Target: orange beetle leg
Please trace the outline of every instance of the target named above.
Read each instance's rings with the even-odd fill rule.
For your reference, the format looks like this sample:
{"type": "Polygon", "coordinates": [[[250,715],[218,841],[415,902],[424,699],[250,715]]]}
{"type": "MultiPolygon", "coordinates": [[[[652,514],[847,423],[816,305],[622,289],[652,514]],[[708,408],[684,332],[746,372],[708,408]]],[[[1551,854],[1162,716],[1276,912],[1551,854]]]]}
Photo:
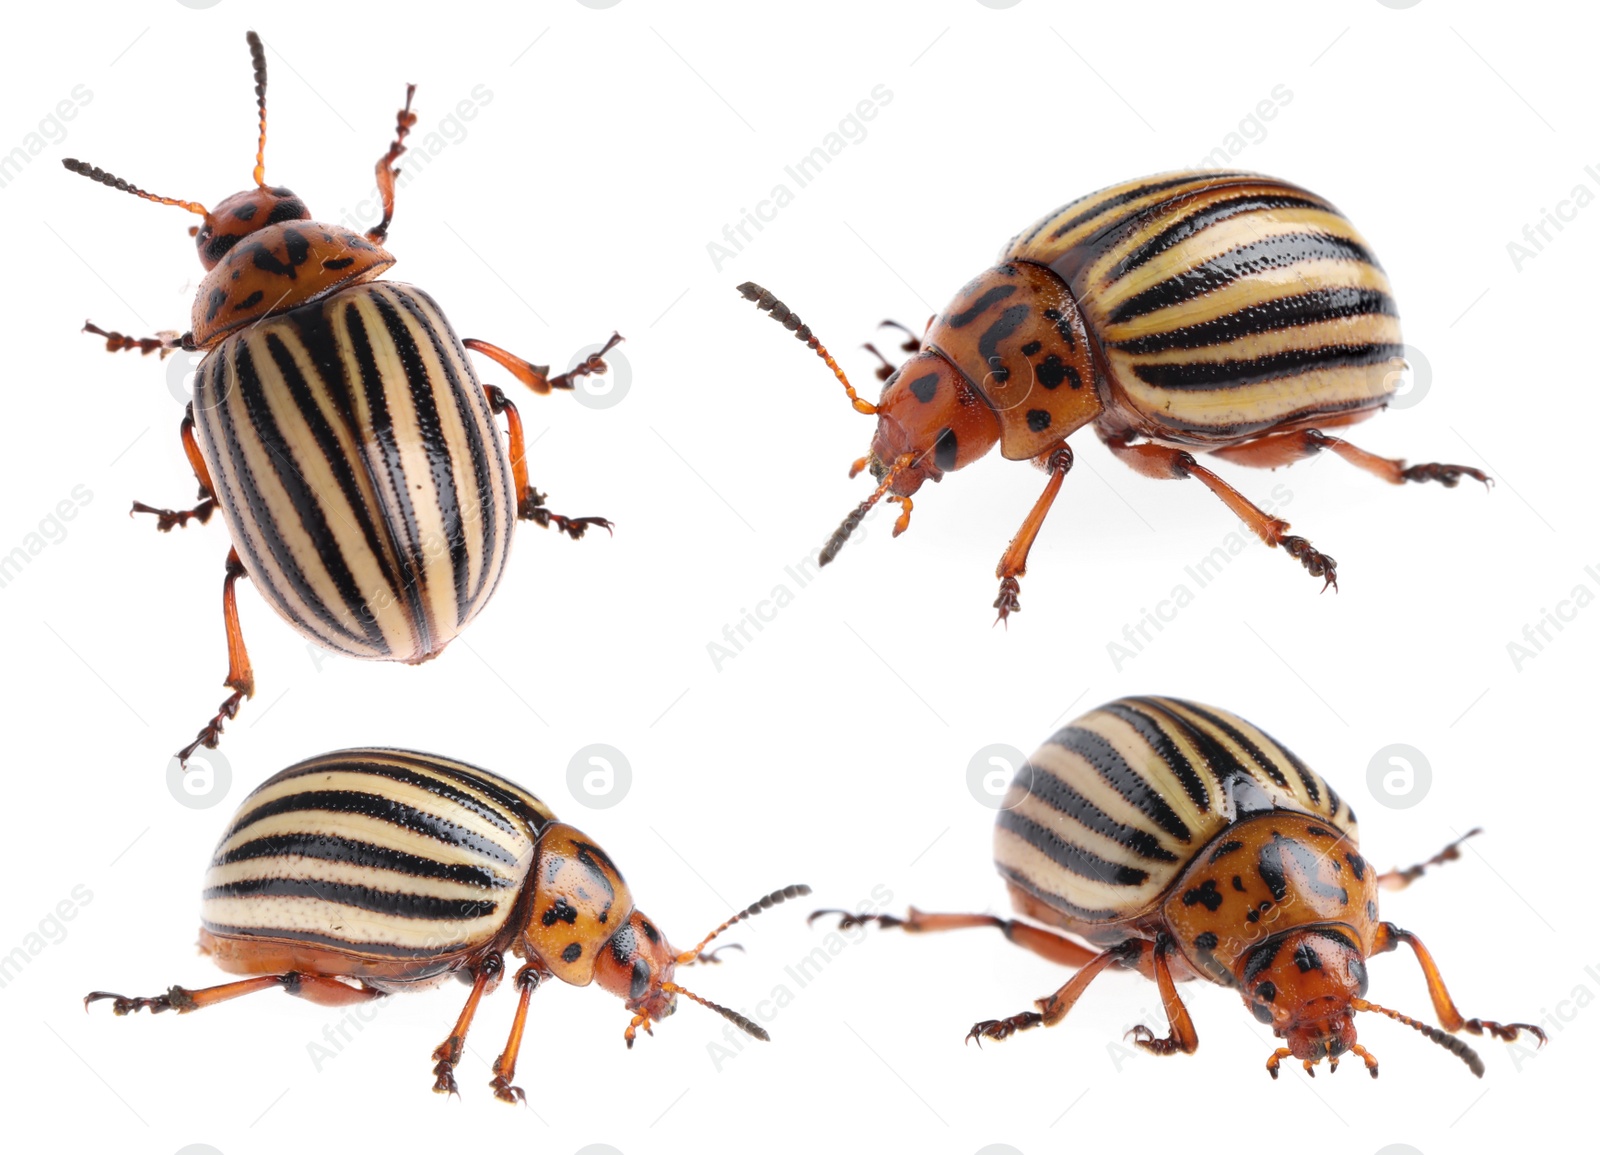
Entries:
{"type": "Polygon", "coordinates": [[[1427,463],[1406,467],[1404,460],[1381,457],[1341,439],[1313,428],[1277,433],[1270,433],[1243,444],[1214,451],[1213,455],[1246,466],[1274,468],[1313,456],[1324,449],[1329,449],[1346,461],[1392,484],[1435,481],[1453,489],[1464,475],[1492,487],[1492,481],[1488,475],[1473,467],[1440,463],[1427,463]]]}
{"type": "MultiPolygon", "coordinates": [[[[403,142],[419,118],[410,109],[416,85],[407,84],[405,106],[397,115],[395,139],[388,150],[377,162],[375,170],[383,207],[383,216],[379,223],[365,234],[368,240],[381,245],[385,239],[394,213],[396,162],[407,150],[403,142]]],[[[264,134],[264,113],[263,109],[263,130],[264,134]]]]}
{"type": "Polygon", "coordinates": [[[529,963],[520,969],[515,980],[520,993],[519,1001],[508,1040],[502,1053],[493,1064],[494,1077],[490,1084],[497,1098],[508,1103],[525,1102],[526,1096],[522,1089],[514,1085],[513,1081],[531,996],[544,975],[536,964],[529,963]]]}
{"type": "Polygon", "coordinates": [[[840,910],[818,910],[809,916],[808,923],[825,916],[838,916],[841,930],[874,923],[885,929],[901,928],[910,933],[938,932],[962,929],[991,927],[1000,931],[1012,942],[1053,962],[1072,967],[1082,967],[1095,960],[1099,953],[1077,943],[1058,933],[1015,920],[1005,920],[992,915],[947,913],[930,914],[912,907],[904,918],[886,914],[858,914],[840,910]]]}
{"type": "Polygon", "coordinates": [[[1336,564],[1334,559],[1314,549],[1306,539],[1288,534],[1289,523],[1262,511],[1210,470],[1202,466],[1188,452],[1150,442],[1133,444],[1127,434],[1102,435],[1102,439],[1113,454],[1144,476],[1156,479],[1183,479],[1191,477],[1200,481],[1269,546],[1282,548],[1313,575],[1325,578],[1324,590],[1330,586],[1337,590],[1336,564]]]}
{"type": "Polygon", "coordinates": [[[499,978],[503,968],[503,958],[499,953],[489,952],[472,969],[472,986],[466,1002],[450,1035],[433,1051],[435,1083],[433,1089],[436,1093],[459,1094],[454,1075],[454,1068],[460,1061],[467,1035],[482,997],[489,986],[499,978]]]}
{"type": "Polygon", "coordinates": [[[1050,472],[1050,479],[997,566],[996,576],[1001,579],[1000,590],[994,606],[998,611],[997,621],[1004,623],[1012,612],[1020,611],[1019,578],[1025,575],[1028,553],[1073,464],[1072,450],[1064,443],[1038,456],[1035,461],[1050,472]]]}
{"type": "Polygon", "coordinates": [[[169,1010],[186,1013],[250,994],[276,988],[322,1006],[341,1006],[364,1002],[384,996],[385,992],[370,988],[353,986],[336,978],[292,971],[286,973],[266,975],[197,990],[174,986],[164,995],[132,998],[102,991],[92,992],[84,998],[85,1008],[97,1001],[111,999],[114,1013],[119,1016],[143,1010],[159,1013],[169,1010]]]}
{"type": "Polygon", "coordinates": [[[175,330],[159,331],[154,337],[136,338],[114,331],[107,331],[86,320],[82,331],[104,338],[106,350],[112,352],[138,350],[144,355],[159,351],[160,358],[164,359],[176,349],[184,348],[183,337],[175,330]]]}
{"type": "Polygon", "coordinates": [[[590,526],[600,526],[612,533],[612,522],[602,517],[567,518],[544,507],[545,496],[530,485],[525,456],[525,438],[520,414],[512,402],[495,386],[485,384],[484,388],[493,413],[506,415],[514,486],[518,495],[518,517],[548,528],[552,525],[575,540],[580,539],[590,526]]]}
{"type": "Polygon", "coordinates": [[[1436,866],[1459,859],[1461,843],[1483,832],[1481,828],[1475,828],[1451,843],[1440,852],[1428,860],[1403,870],[1392,870],[1378,876],[1377,882],[1380,887],[1392,890],[1404,889],[1425,873],[1429,867],[1436,866]]]}
{"type": "Polygon", "coordinates": [[[980,1021],[968,1033],[967,1040],[1004,1039],[1019,1031],[1040,1025],[1051,1026],[1061,1021],[1096,977],[1110,965],[1135,966],[1139,957],[1153,944],[1139,940],[1129,940],[1094,957],[1063,986],[1051,995],[1036,1001],[1039,1011],[1024,1012],[1005,1019],[980,1021]]]}
{"type": "Polygon", "coordinates": [[[624,339],[615,331],[601,349],[567,372],[553,377],[549,377],[549,366],[536,365],[486,341],[469,338],[463,340],[464,347],[488,357],[498,363],[523,384],[538,394],[547,394],[554,389],[573,389],[577,378],[606,372],[608,368],[603,356],[624,339]]]}
{"type": "Polygon", "coordinates": [[[1548,1040],[1543,1028],[1525,1023],[1503,1024],[1487,1020],[1465,1018],[1457,1008],[1446,987],[1436,963],[1427,949],[1415,935],[1390,923],[1380,923],[1375,934],[1373,954],[1394,950],[1399,943],[1404,943],[1411,948],[1422,970],[1438,1021],[1446,1031],[1454,1032],[1464,1030],[1475,1035],[1489,1034],[1505,1042],[1515,1041],[1523,1030],[1537,1038],[1540,1047],[1548,1040]]]}
{"type": "Polygon", "coordinates": [[[192,404],[180,427],[180,433],[185,452],[199,485],[199,503],[189,510],[175,510],[153,507],[138,501],[133,502],[130,514],[147,513],[156,515],[158,531],[167,532],[176,527],[183,527],[192,518],[205,525],[217,506],[208,471],[195,438],[192,404]]]}
{"type": "Polygon", "coordinates": [[[237,580],[247,574],[235,549],[231,548],[227,559],[223,598],[223,607],[229,657],[229,672],[223,684],[233,692],[224,701],[216,714],[199,732],[195,740],[177,753],[181,765],[201,746],[214,749],[220,739],[224,722],[235,718],[243,700],[254,695],[253,672],[243,638],[238,617],[235,588],[237,580]]]}
{"type": "Polygon", "coordinates": [[[1180,1052],[1187,1054],[1193,1053],[1198,1045],[1197,1033],[1187,1009],[1178,993],[1167,962],[1168,947],[1163,943],[1149,948],[1154,974],[1169,1023],[1169,1034],[1163,1038],[1156,1038],[1150,1028],[1140,1024],[1128,1032],[1138,1046],[1156,1055],[1168,1055],[1180,1052]]]}

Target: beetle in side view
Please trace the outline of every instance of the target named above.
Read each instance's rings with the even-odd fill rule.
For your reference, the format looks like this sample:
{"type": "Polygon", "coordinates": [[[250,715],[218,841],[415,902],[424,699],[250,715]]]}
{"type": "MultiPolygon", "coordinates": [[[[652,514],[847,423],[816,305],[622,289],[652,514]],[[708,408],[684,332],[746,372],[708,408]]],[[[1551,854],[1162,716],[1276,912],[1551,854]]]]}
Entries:
{"type": "Polygon", "coordinates": [[[1129,1033],[1141,1048],[1159,1055],[1194,1052],[1199,1037],[1175,984],[1201,978],[1238,991],[1250,1012],[1284,1042],[1268,1059],[1267,1070],[1276,1079],[1282,1060],[1293,1055],[1310,1075],[1323,1058],[1336,1070],[1342,1055],[1356,1053],[1376,1078],[1379,1062],[1356,1038],[1355,1013],[1372,1011],[1404,1024],[1456,1054],[1481,1078],[1483,1061],[1454,1031],[1514,1040],[1525,1030],[1543,1045],[1546,1033],[1537,1026],[1467,1018],[1458,1010],[1429,951],[1413,933],[1378,918],[1378,890],[1404,888],[1431,866],[1455,859],[1465,835],[1425,864],[1380,874],[1362,857],[1352,810],[1321,777],[1263,731],[1226,711],[1172,698],[1131,696],[1090,711],[1054,735],[1018,770],[997,818],[994,858],[1018,913],[1033,922],[976,914],[928,914],[914,908],[904,917],[825,911],[847,926],[871,922],[916,933],[989,926],[1046,959],[1078,969],[1072,979],[1029,1011],[973,1025],[967,1039],[1005,1039],[1020,1030],[1061,1022],[1097,975],[1112,966],[1136,970],[1156,983],[1170,1028],[1163,1038],[1142,1024],[1129,1033]],[[1367,1000],[1367,960],[1405,944],[1415,953],[1442,1030],[1367,1000]]]}
{"type": "Polygon", "coordinates": [[[1067,437],[1089,423],[1113,454],[1147,478],[1200,480],[1269,546],[1281,547],[1327,586],[1337,584],[1336,563],[1195,459],[1198,451],[1241,465],[1274,468],[1327,450],[1391,483],[1489,478],[1473,467],[1382,458],[1323,431],[1369,418],[1393,398],[1405,364],[1397,312],[1387,277],[1355,227],[1327,200],[1283,180],[1242,172],[1189,171],[1127,182],[1071,202],[1034,223],[1005,246],[997,265],[968,283],[919,338],[907,329],[909,358],[897,370],[884,358],[882,395],[876,405],[859,397],[834,359],[793,311],[760,286],[747,282],[738,291],[816,351],[843,384],[856,411],[879,418],[869,454],[853,464],[851,477],[867,468],[879,485],[848,517],[820,555],[828,563],[876,501],[886,497],[902,506],[893,533],[905,531],[918,488],[979,459],[997,444],[1006,460],[1030,460],[1050,475],[1047,485],[997,566],[999,620],[1016,611],[1028,553],[1074,461],[1067,437]]]}
{"type": "Polygon", "coordinates": [[[494,1095],[509,1103],[525,1098],[513,1080],[531,995],[549,977],[582,987],[592,983],[623,999],[632,1016],[623,1036],[631,1049],[637,1032],[674,1013],[680,995],[720,1014],[757,1039],[769,1039],[761,1026],[676,984],[675,969],[717,960],[704,950],[722,931],[778,903],[811,893],[803,884],[774,891],[728,919],[689,950],[679,952],[634,904],[631,890],[608,854],[517,784],[471,765],[433,755],[383,748],[341,750],[299,763],[270,778],[244,801],[217,846],[203,887],[200,947],[223,971],[252,977],[196,991],[173,985],[164,995],[140,998],[94,991],[84,1001],[110,1000],[118,1016],[139,1010],[189,1012],[259,991],[279,989],[324,1006],[341,1006],[423,988],[454,974],[472,987],[455,1027],[433,1053],[436,1092],[456,1093],[454,1073],[481,998],[500,982],[508,953],[526,961],[514,977],[519,1000],[508,1042],[494,1066],[494,1095]]]}
{"type": "Polygon", "coordinates": [[[253,186],[214,207],[151,194],[78,159],[63,162],[68,169],[121,191],[198,214],[204,223],[190,230],[207,273],[194,303],[190,331],[139,339],[86,324],[113,351],[204,351],[181,432],[184,451],[199,483],[199,504],[181,511],[134,503],[133,512],[155,515],[162,532],[221,512],[232,540],[223,590],[230,695],[178,758],[217,744],[224,725],[254,691],[254,677],[239,626],[234,585],[247,574],[282,617],[318,646],[349,656],[419,663],[437,655],[487,603],[505,570],[518,518],[580,538],[589,527],[612,528],[606,518],[559,516],[529,482],[521,418],[500,388],[480,383],[465,350],[487,356],[536,393],[573,388],[575,378],[606,371],[602,354],[622,339],[618,335],[568,373],[555,375],[483,340],[460,340],[434,299],[414,286],[376,280],[396,259],[382,247],[392,220],[398,161],[416,119],[409,85],[393,143],[376,164],[383,219],[363,235],[341,226],[316,223],[294,192],[265,184],[266,67],[262,41],[251,31],[259,126],[253,186]],[[498,413],[509,423],[509,455],[493,419],[498,413]]]}

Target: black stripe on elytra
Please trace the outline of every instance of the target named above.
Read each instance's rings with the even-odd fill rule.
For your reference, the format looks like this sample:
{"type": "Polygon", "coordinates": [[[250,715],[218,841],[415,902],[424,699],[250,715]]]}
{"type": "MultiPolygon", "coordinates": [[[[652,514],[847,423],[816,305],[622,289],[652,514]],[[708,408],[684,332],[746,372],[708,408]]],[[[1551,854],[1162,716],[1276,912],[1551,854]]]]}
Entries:
{"type": "MultiPolygon", "coordinates": [[[[1301,780],[1308,796],[1314,804],[1319,804],[1321,799],[1321,777],[1303,763],[1294,753],[1270,735],[1266,735],[1284,756],[1301,780]]],[[[1337,817],[1338,807],[1338,799],[1331,787],[1327,787],[1329,812],[1330,817],[1337,817]]]]}
{"type": "Polygon", "coordinates": [[[1124,322],[1203,295],[1243,278],[1315,260],[1360,261],[1379,268],[1368,249],[1354,240],[1322,232],[1302,232],[1272,236],[1240,246],[1169,278],[1131,297],[1116,309],[1108,320],[1114,323],[1124,322]]]}
{"type": "Polygon", "coordinates": [[[1210,795],[1203,778],[1196,772],[1182,751],[1160,723],[1124,700],[1105,705],[1104,710],[1129,724],[1171,771],[1199,811],[1206,814],[1210,808],[1210,795]]]}
{"type": "MultiPolygon", "coordinates": [[[[1175,729],[1194,747],[1206,764],[1206,768],[1219,786],[1225,789],[1231,781],[1239,777],[1250,777],[1249,770],[1211,734],[1172,707],[1166,700],[1142,696],[1127,700],[1170,720],[1175,729]]],[[[1190,707],[1191,703],[1172,700],[1174,704],[1190,707]]]]}
{"type": "Polygon", "coordinates": [[[326,418],[310,381],[302,374],[288,347],[269,334],[268,347],[300,414],[307,425],[344,500],[346,516],[356,525],[386,584],[391,588],[398,586],[394,546],[381,510],[375,510],[360,488],[356,474],[357,462],[344,445],[359,446],[362,438],[348,403],[351,393],[345,361],[340,352],[327,307],[312,307],[295,310],[290,315],[310,363],[318,368],[323,390],[344,417],[344,444],[326,418]]]}
{"type": "Polygon", "coordinates": [[[468,769],[443,764],[426,756],[398,750],[385,750],[380,752],[385,757],[391,757],[432,773],[446,777],[484,793],[498,806],[528,823],[536,835],[554,819],[549,813],[541,810],[542,802],[505,779],[476,767],[468,769]]]}
{"type": "MultiPolygon", "coordinates": [[[[471,466],[480,517],[478,532],[483,545],[483,565],[458,612],[464,618],[472,605],[480,605],[486,597],[491,574],[498,574],[502,567],[490,560],[511,545],[509,525],[503,531],[499,519],[505,502],[497,501],[490,472],[492,459],[499,454],[499,444],[485,438],[482,433],[493,426],[494,416],[461,346],[445,316],[431,297],[419,290],[401,290],[390,285],[389,290],[430,341],[450,387],[450,399],[467,440],[467,460],[471,466]]],[[[462,565],[458,581],[470,581],[467,565],[462,565]]]]}
{"type": "MultiPolygon", "coordinates": [[[[1170,179],[1142,184],[1115,196],[1107,198],[1068,219],[1050,233],[1049,240],[1058,240],[1069,232],[1110,210],[1155,193],[1187,184],[1200,183],[1201,190],[1210,187],[1213,180],[1248,175],[1243,173],[1203,173],[1189,172],[1170,179]]],[[[1115,228],[1131,216],[1137,216],[1143,209],[1130,214],[1124,214],[1105,229],[1115,228]]],[[[1057,215],[1085,198],[1080,198],[1057,211],[1057,215]]]]}
{"type": "MultiPolygon", "coordinates": [[[[278,775],[274,780],[280,782],[305,775],[335,773],[361,774],[411,786],[435,797],[441,798],[481,818],[507,833],[515,835],[526,835],[527,831],[519,828],[497,807],[459,788],[455,784],[435,778],[430,773],[399,767],[383,762],[369,762],[356,757],[346,757],[332,763],[322,763],[303,767],[291,768],[293,772],[278,775]]],[[[424,764],[420,770],[434,771],[435,767],[424,764]]]]}
{"type": "Polygon", "coordinates": [[[1125,864],[1112,862],[1075,843],[1066,840],[1044,826],[1011,810],[1002,810],[997,820],[997,826],[1014,834],[1042,853],[1058,866],[1081,877],[1112,886],[1140,886],[1149,878],[1148,872],[1125,864]]]}
{"type": "Polygon", "coordinates": [[[1331,286],[1255,303],[1218,318],[1130,340],[1111,343],[1112,347],[1136,355],[1151,354],[1173,349],[1197,349],[1225,342],[1244,336],[1295,328],[1320,322],[1365,315],[1398,316],[1398,308],[1392,297],[1381,290],[1352,286],[1331,286]]]}
{"type": "MultiPolygon", "coordinates": [[[[1290,788],[1288,779],[1273,759],[1269,757],[1234,725],[1210,710],[1191,702],[1185,703],[1189,710],[1223,733],[1242,749],[1273,782],[1286,789],[1290,788]]],[[[1308,795],[1313,803],[1319,801],[1319,794],[1310,782],[1306,782],[1308,795]]]]}
{"type": "Polygon", "coordinates": [[[279,814],[315,811],[359,815],[383,821],[451,846],[469,850],[506,865],[516,865],[517,857],[493,840],[452,822],[448,819],[379,795],[353,790],[306,790],[260,803],[239,817],[224,836],[224,842],[257,822],[279,814]]]}
{"type": "Polygon", "coordinates": [[[290,878],[252,878],[206,888],[203,892],[203,900],[226,898],[278,897],[313,898],[392,917],[429,921],[461,921],[485,917],[496,912],[500,905],[496,900],[451,898],[382,890],[373,887],[314,879],[290,878]]]}
{"type": "Polygon", "coordinates": [[[966,310],[946,317],[946,323],[953,328],[962,328],[989,309],[991,305],[1010,296],[1016,292],[1016,285],[994,285],[978,297],[966,310]]]}
{"type": "Polygon", "coordinates": [[[388,405],[385,381],[377,363],[365,321],[353,299],[342,314],[346,334],[357,361],[359,382],[367,408],[373,445],[368,458],[380,502],[391,499],[395,505],[389,522],[398,553],[402,581],[389,591],[408,605],[410,624],[417,631],[419,647],[424,654],[432,650],[430,624],[424,595],[422,566],[424,555],[411,494],[388,405]]]}
{"type": "Polygon", "coordinates": [[[1156,837],[1147,831],[1119,822],[1107,814],[1070,785],[1046,769],[1029,764],[1027,769],[1032,775],[1028,793],[1095,833],[1104,836],[1143,858],[1163,862],[1177,862],[1179,857],[1164,848],[1156,837]]]}
{"type": "MultiPolygon", "coordinates": [[[[414,334],[388,293],[373,295],[373,301],[396,349],[406,380],[421,442],[432,449],[427,455],[429,474],[434,490],[434,498],[447,539],[457,608],[457,622],[466,619],[469,603],[468,586],[470,566],[468,546],[461,531],[462,515],[450,442],[445,438],[436,399],[437,387],[431,376],[414,334]]],[[[394,476],[403,483],[406,475],[396,447],[394,476]]],[[[422,542],[418,536],[419,558],[430,543],[422,542]]],[[[415,522],[414,506],[407,509],[408,521],[415,522]]]]}
{"type": "Polygon", "coordinates": [[[437,966],[422,966],[406,975],[405,981],[419,981],[449,969],[452,963],[451,956],[467,949],[469,943],[429,944],[419,947],[406,947],[385,943],[357,941],[300,930],[265,927],[243,927],[203,920],[202,925],[209,933],[227,937],[302,942],[324,946],[346,953],[396,958],[411,958],[437,963],[437,966]]]}
{"type": "Polygon", "coordinates": [[[392,872],[412,877],[436,879],[487,889],[501,889],[517,886],[517,881],[480,865],[444,862],[361,840],[325,833],[297,832],[260,837],[242,844],[213,859],[213,867],[265,858],[288,856],[355,865],[362,868],[392,872]]]}
{"type": "Polygon", "coordinates": [[[999,343],[1012,335],[1019,328],[1030,313],[1030,306],[1018,304],[1006,308],[980,336],[977,343],[977,349],[981,359],[990,371],[990,379],[997,384],[1004,384],[1009,378],[1009,370],[1004,365],[998,351],[999,343]]]}
{"type": "Polygon", "coordinates": [[[1387,403],[1387,396],[1363,397],[1344,399],[1321,398],[1296,410],[1253,421],[1225,421],[1209,424],[1179,416],[1164,410],[1146,410],[1145,419],[1171,433],[1174,439],[1190,445],[1207,445],[1220,442],[1230,444],[1249,435],[1269,430],[1293,427],[1331,416],[1380,408],[1387,403]]]}
{"type": "MultiPolygon", "coordinates": [[[[364,603],[363,597],[329,524],[319,496],[306,481],[272,413],[263,382],[256,368],[250,340],[240,341],[234,363],[238,398],[251,434],[265,450],[275,476],[350,617],[361,625],[359,635],[338,619],[320,597],[278,528],[278,518],[287,512],[272,509],[257,482],[244,493],[254,523],[272,557],[274,569],[292,587],[316,621],[333,634],[360,641],[381,652],[388,647],[364,603]]],[[[228,429],[235,471],[243,476],[250,470],[238,438],[242,430],[228,429]]],[[[285,612],[293,621],[302,610],[285,605],[285,612]]],[[[268,333],[268,342],[278,338],[268,333]]]]}
{"type": "Polygon", "coordinates": [[[1125,918],[1127,911],[1115,908],[1092,909],[1075,904],[1062,895],[1040,886],[1021,872],[997,863],[997,871],[1004,878],[1025,892],[1036,897],[1049,908],[1087,922],[1110,922],[1125,918]]]}
{"type": "Polygon", "coordinates": [[[1049,741],[1083,758],[1120,796],[1154,823],[1180,841],[1190,842],[1191,831],[1162,795],[1158,788],[1132,767],[1109,741],[1096,732],[1070,724],[1056,733],[1049,741]]]}
{"type": "Polygon", "coordinates": [[[1307,349],[1290,349],[1247,360],[1199,361],[1180,363],[1135,364],[1132,369],[1139,379],[1156,388],[1211,390],[1237,388],[1319,370],[1369,366],[1404,356],[1404,345],[1398,343],[1331,344],[1307,349]]]}
{"type": "Polygon", "coordinates": [[[1106,276],[1107,282],[1113,282],[1198,233],[1213,225],[1244,213],[1290,208],[1325,209],[1326,205],[1313,197],[1280,193],[1257,193],[1245,193],[1212,203],[1192,212],[1136,248],[1120,261],[1106,276]]]}

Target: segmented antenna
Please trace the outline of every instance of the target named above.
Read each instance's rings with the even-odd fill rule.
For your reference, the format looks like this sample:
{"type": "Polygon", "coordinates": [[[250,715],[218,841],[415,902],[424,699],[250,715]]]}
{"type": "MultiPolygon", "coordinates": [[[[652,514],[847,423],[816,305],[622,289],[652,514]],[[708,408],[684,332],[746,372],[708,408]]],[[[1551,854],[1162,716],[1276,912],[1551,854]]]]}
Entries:
{"type": "Polygon", "coordinates": [[[752,917],[784,901],[811,894],[811,888],[803,884],[793,884],[768,894],[732,916],[708,934],[693,948],[679,954],[676,960],[677,964],[688,964],[697,959],[710,942],[733,925],[752,917]]]}
{"type": "Polygon", "coordinates": [[[63,166],[70,171],[113,188],[159,204],[177,206],[204,217],[209,212],[201,203],[156,195],[138,187],[97,167],[75,159],[67,158],[62,160],[63,166]]]}
{"type": "Polygon", "coordinates": [[[878,407],[859,397],[842,369],[805,323],[791,310],[767,290],[752,282],[745,282],[737,287],[739,293],[781,324],[815,352],[828,366],[845,389],[856,411],[866,415],[876,414],[878,407]]]}
{"type": "Polygon", "coordinates": [[[247,32],[247,41],[249,45],[254,70],[255,90],[258,106],[258,146],[253,176],[256,186],[264,188],[264,154],[266,139],[266,96],[267,72],[263,45],[257,33],[252,30],[247,32]]]}
{"type": "Polygon", "coordinates": [[[898,474],[913,463],[916,454],[907,453],[900,456],[890,467],[873,493],[849,513],[819,553],[818,565],[827,565],[834,559],[875,503],[883,497],[898,474]]]}
{"type": "Polygon", "coordinates": [[[752,1036],[763,1041],[770,1041],[770,1036],[767,1031],[744,1016],[730,1009],[710,1001],[679,985],[671,982],[663,982],[660,989],[683,996],[717,1013],[752,1036]]]}
{"type": "Polygon", "coordinates": [[[1424,1023],[1400,1013],[1357,997],[1351,1004],[1357,1011],[1377,1012],[1412,1028],[1461,1059],[1477,1077],[1482,1078],[1486,1069],[1478,1053],[1462,1040],[1430,1024],[1424,1023]]]}

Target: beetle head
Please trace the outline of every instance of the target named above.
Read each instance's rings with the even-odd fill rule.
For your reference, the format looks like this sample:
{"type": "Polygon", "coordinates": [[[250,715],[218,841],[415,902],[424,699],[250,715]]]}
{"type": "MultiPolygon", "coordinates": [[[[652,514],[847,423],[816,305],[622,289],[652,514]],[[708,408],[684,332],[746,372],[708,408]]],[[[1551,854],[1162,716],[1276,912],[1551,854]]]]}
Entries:
{"type": "Polygon", "coordinates": [[[1242,957],[1238,987],[1252,1013],[1284,1040],[1289,1052],[1302,1061],[1314,1063],[1327,1057],[1333,1065],[1355,1046],[1354,1004],[1367,990],[1367,970],[1362,954],[1348,937],[1338,930],[1316,927],[1291,931],[1275,936],[1242,957]]]}

